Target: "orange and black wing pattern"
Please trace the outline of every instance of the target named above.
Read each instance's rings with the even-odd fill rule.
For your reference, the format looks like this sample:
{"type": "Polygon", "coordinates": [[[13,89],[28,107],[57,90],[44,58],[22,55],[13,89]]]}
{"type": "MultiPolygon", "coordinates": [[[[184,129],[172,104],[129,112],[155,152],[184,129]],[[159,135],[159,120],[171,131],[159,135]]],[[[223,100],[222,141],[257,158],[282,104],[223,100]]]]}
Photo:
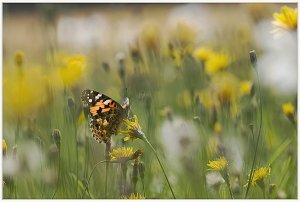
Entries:
{"type": "Polygon", "coordinates": [[[93,137],[99,143],[103,142],[105,143],[110,140],[111,136],[116,133],[119,126],[121,122],[126,116],[127,112],[126,107],[128,106],[122,106],[118,103],[109,97],[96,91],[90,90],[84,90],[81,95],[81,98],[85,107],[88,107],[89,111],[90,127],[93,137]]]}

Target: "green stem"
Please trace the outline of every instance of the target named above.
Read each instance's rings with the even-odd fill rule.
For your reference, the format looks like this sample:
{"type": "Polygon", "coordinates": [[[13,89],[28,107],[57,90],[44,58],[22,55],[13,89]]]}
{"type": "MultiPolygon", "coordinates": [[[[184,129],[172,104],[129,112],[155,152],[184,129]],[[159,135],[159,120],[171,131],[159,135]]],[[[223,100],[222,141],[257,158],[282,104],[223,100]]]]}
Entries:
{"type": "Polygon", "coordinates": [[[144,136],[143,140],[147,143],[154,153],[157,159],[162,170],[167,182],[170,189],[172,193],[174,199],[176,199],[175,195],[169,181],[164,169],[160,160],[156,151],[151,144],[144,135],[143,138],[144,136]]]}
{"type": "Polygon", "coordinates": [[[126,181],[127,177],[126,179],[127,170],[127,166],[126,161],[125,163],[121,163],[122,177],[121,191],[122,191],[121,195],[124,195],[126,192],[126,181]]]}
{"type": "Polygon", "coordinates": [[[56,188],[51,198],[52,200],[56,194],[58,190],[59,183],[60,177],[60,159],[61,155],[60,152],[61,154],[60,149],[59,147],[59,151],[58,166],[58,176],[56,188]]]}
{"type": "Polygon", "coordinates": [[[230,184],[228,180],[225,180],[227,186],[230,194],[231,199],[234,199],[233,194],[231,189],[230,184]]]}
{"type": "Polygon", "coordinates": [[[258,86],[259,99],[260,111],[260,123],[259,128],[258,135],[255,147],[254,159],[253,160],[250,174],[249,178],[246,192],[245,196],[245,200],[247,198],[251,183],[253,175],[253,172],[255,164],[257,153],[259,142],[261,134],[262,122],[262,105],[261,96],[260,81],[258,72],[256,67],[254,68],[257,76],[258,86]]]}
{"type": "Polygon", "coordinates": [[[107,194],[108,180],[109,164],[109,162],[108,162],[110,159],[109,155],[111,148],[111,140],[109,140],[109,142],[108,140],[106,144],[105,155],[106,163],[105,182],[105,198],[107,198],[107,194]]]}
{"type": "Polygon", "coordinates": [[[98,165],[105,162],[108,163],[108,161],[106,160],[102,160],[104,161],[101,161],[95,164],[95,165],[92,170],[87,182],[87,184],[83,193],[82,197],[81,197],[82,199],[84,195],[88,188],[89,184],[91,178],[93,173],[94,173],[95,170],[98,165]]]}

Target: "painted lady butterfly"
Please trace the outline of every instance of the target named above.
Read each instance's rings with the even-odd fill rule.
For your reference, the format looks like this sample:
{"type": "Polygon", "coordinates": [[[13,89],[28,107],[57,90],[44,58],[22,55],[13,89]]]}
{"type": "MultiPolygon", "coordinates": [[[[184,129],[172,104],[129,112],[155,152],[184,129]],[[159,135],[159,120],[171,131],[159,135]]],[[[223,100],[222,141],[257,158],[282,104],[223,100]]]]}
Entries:
{"type": "Polygon", "coordinates": [[[121,105],[109,97],[103,94],[98,93],[97,91],[89,90],[83,90],[81,96],[83,103],[84,107],[88,107],[89,109],[90,128],[94,139],[100,143],[102,142],[107,143],[112,135],[115,134],[123,119],[128,117],[130,107],[128,98],[125,98],[121,105]]]}

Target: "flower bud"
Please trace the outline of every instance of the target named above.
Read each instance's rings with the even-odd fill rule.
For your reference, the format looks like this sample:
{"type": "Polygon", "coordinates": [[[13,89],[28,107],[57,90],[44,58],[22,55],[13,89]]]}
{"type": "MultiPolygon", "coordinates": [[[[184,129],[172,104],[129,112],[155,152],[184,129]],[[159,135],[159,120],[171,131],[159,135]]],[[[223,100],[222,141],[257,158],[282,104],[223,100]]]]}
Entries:
{"type": "Polygon", "coordinates": [[[24,59],[24,53],[21,51],[17,51],[14,56],[14,61],[17,66],[20,67],[23,65],[24,59]]]}
{"type": "Polygon", "coordinates": [[[256,68],[257,62],[257,58],[255,50],[253,50],[249,52],[250,59],[251,65],[252,63],[253,68],[256,68]]]}
{"type": "Polygon", "coordinates": [[[61,137],[61,133],[58,129],[54,129],[52,135],[53,139],[55,143],[58,148],[59,149],[60,149],[61,137]]]}

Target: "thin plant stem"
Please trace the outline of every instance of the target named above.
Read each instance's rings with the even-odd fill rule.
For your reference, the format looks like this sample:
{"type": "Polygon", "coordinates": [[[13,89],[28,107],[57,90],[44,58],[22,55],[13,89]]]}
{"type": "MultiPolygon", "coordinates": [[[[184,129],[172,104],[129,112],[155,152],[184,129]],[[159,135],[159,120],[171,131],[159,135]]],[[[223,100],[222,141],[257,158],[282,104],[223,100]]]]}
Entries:
{"type": "Polygon", "coordinates": [[[122,185],[121,189],[122,193],[120,194],[125,194],[126,192],[126,181],[127,177],[126,179],[127,169],[127,164],[125,163],[121,163],[122,177],[122,182],[121,187],[122,185]]]}
{"type": "Polygon", "coordinates": [[[59,147],[59,151],[58,166],[58,176],[56,188],[51,198],[52,200],[54,198],[58,190],[59,183],[60,179],[60,164],[61,152],[59,147]]]}
{"type": "Polygon", "coordinates": [[[232,191],[230,185],[229,180],[225,180],[227,186],[230,194],[231,199],[234,199],[232,191]]]}
{"type": "Polygon", "coordinates": [[[147,139],[145,136],[144,136],[143,140],[147,143],[154,153],[157,159],[162,170],[167,182],[170,189],[172,193],[174,199],[176,199],[175,195],[169,181],[164,169],[162,164],[160,160],[156,151],[151,144],[147,139]]]}
{"type": "Polygon", "coordinates": [[[78,151],[77,136],[77,129],[74,117],[72,116],[74,126],[75,132],[75,137],[76,153],[76,200],[78,196],[78,178],[79,174],[78,173],[79,159],[78,154],[79,156],[78,151]]]}
{"type": "Polygon", "coordinates": [[[94,173],[95,170],[98,165],[105,162],[107,163],[110,161],[104,160],[102,161],[101,161],[97,163],[96,163],[91,172],[88,179],[85,189],[81,198],[83,198],[84,195],[88,188],[89,184],[91,178],[93,173],[94,173]]]}
{"type": "Polygon", "coordinates": [[[260,109],[260,123],[258,133],[258,135],[255,147],[255,151],[253,160],[250,174],[249,178],[246,192],[245,196],[245,200],[247,198],[250,187],[251,181],[252,181],[254,168],[257,155],[257,152],[260,138],[261,134],[262,122],[263,113],[262,115],[262,103],[261,95],[260,82],[259,75],[256,67],[254,68],[256,73],[258,84],[259,103],[260,109]]]}
{"type": "Polygon", "coordinates": [[[111,140],[109,140],[109,142],[108,140],[106,144],[105,155],[106,165],[105,180],[105,198],[107,198],[107,194],[108,182],[109,164],[109,162],[108,162],[110,158],[109,155],[111,148],[111,140]]]}

